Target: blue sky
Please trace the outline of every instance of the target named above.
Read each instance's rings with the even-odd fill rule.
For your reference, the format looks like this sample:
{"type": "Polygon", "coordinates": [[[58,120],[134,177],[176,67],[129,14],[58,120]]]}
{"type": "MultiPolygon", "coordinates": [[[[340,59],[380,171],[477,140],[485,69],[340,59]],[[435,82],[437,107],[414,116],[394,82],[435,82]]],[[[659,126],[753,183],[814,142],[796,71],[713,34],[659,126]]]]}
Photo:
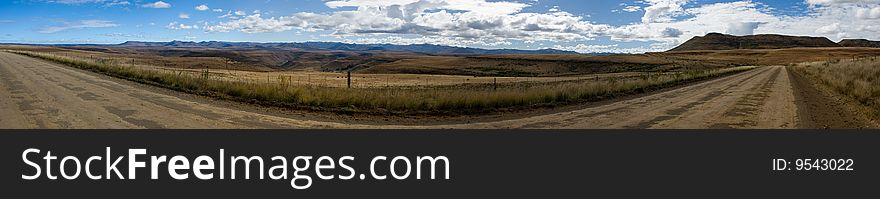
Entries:
{"type": "Polygon", "coordinates": [[[847,38],[864,38],[880,40],[880,0],[753,0],[749,1],[707,0],[482,0],[238,0],[223,1],[201,0],[12,0],[0,2],[0,43],[119,43],[132,40],[141,41],[238,41],[271,42],[334,41],[354,43],[383,43],[406,44],[426,43],[470,47],[532,49],[553,48],[586,52],[641,52],[666,50],[692,37],[714,32],[742,35],[766,33],[823,36],[836,40],[847,38]]]}

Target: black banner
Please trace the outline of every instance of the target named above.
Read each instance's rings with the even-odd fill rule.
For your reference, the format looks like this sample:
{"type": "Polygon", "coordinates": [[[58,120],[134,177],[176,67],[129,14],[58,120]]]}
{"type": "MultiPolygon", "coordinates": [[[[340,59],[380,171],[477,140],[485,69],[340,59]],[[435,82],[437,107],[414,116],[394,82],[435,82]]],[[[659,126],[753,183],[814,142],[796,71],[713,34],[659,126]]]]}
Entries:
{"type": "MultiPolygon", "coordinates": [[[[763,198],[774,197],[846,197],[873,195],[876,189],[873,182],[880,178],[880,131],[872,130],[509,130],[1,130],[0,134],[2,186],[5,195],[34,198],[64,197],[75,198],[159,198],[206,197],[233,198],[280,197],[339,198],[344,197],[387,198],[577,198],[597,196],[619,198],[692,198],[709,198],[739,196],[763,198]],[[243,170],[244,160],[238,160],[236,179],[232,179],[230,159],[234,156],[263,158],[262,172],[254,159],[249,172],[243,170]],[[145,149],[134,159],[145,164],[136,170],[135,179],[129,179],[129,149],[145,149]],[[288,160],[286,179],[270,179],[270,168],[288,160]],[[210,158],[213,164],[204,172],[213,174],[212,179],[199,179],[193,169],[197,163],[204,166],[210,158]],[[310,167],[294,175],[295,166],[289,164],[296,157],[307,157],[310,167]],[[177,172],[188,174],[187,179],[176,179],[170,174],[169,161],[179,155],[177,172]],[[117,166],[120,176],[112,171],[108,180],[106,160],[122,157],[117,166]],[[312,179],[308,187],[295,188],[290,182],[295,175],[301,177],[297,183],[305,184],[305,175],[312,179]],[[316,172],[317,160],[324,156],[321,164],[324,168],[321,175],[333,179],[323,180],[316,172]],[[152,169],[152,157],[165,156],[165,162],[152,169]],[[415,166],[419,158],[435,158],[434,167],[424,160],[420,168],[415,166]],[[58,168],[64,164],[68,178],[79,171],[77,178],[66,180],[58,168]],[[101,157],[92,161],[88,176],[84,168],[89,157],[101,157]],[[221,158],[225,161],[224,179],[219,179],[221,158]],[[56,157],[46,164],[47,151],[56,157]],[[47,171],[58,179],[49,179],[47,171]],[[244,179],[245,173],[250,173],[250,179],[244,179]],[[72,157],[60,164],[67,155],[72,157]]],[[[279,166],[273,174],[282,174],[279,166]]]]}

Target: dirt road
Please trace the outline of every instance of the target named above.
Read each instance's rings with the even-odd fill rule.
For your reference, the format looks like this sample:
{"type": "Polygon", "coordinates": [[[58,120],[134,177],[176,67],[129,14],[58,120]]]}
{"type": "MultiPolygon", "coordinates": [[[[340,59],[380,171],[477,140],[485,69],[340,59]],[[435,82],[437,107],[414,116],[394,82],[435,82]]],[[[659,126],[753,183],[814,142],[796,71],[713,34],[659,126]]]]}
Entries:
{"type": "Polygon", "coordinates": [[[209,103],[201,103],[175,95],[144,88],[133,83],[9,53],[0,53],[0,128],[789,128],[858,127],[862,125],[855,116],[833,103],[798,76],[792,74],[784,67],[764,67],[738,74],[659,93],[566,112],[494,122],[431,126],[362,125],[275,116],[209,103]]]}
{"type": "Polygon", "coordinates": [[[255,113],[196,102],[138,87],[123,80],[115,79],[23,56],[0,52],[0,128],[369,128],[363,126],[285,118],[255,113]]]}
{"type": "Polygon", "coordinates": [[[842,104],[836,103],[811,85],[804,79],[782,66],[769,66],[734,75],[700,83],[665,92],[578,110],[513,120],[469,125],[474,128],[695,128],[699,129],[706,128],[856,128],[864,126],[864,122],[860,121],[858,116],[846,110],[842,104]]]}

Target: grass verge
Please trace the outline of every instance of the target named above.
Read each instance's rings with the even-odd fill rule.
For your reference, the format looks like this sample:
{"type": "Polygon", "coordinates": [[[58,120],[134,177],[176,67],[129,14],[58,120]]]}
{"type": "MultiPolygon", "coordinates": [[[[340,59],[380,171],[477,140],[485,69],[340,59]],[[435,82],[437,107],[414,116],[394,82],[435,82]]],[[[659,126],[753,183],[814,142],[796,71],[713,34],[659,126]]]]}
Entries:
{"type": "Polygon", "coordinates": [[[866,107],[870,110],[869,117],[875,120],[880,118],[880,58],[876,57],[866,58],[848,59],[823,62],[815,62],[799,64],[794,66],[795,71],[804,75],[835,92],[838,94],[852,99],[860,105],[866,107]]]}
{"type": "Polygon", "coordinates": [[[401,115],[412,114],[445,115],[452,114],[475,114],[503,110],[513,110],[526,108],[551,107],[590,101],[596,101],[625,95],[638,94],[711,78],[715,78],[752,69],[755,67],[735,67],[722,69],[696,70],[671,74],[644,75],[638,78],[616,79],[597,81],[588,80],[493,89],[491,84],[482,89],[466,88],[429,88],[411,89],[389,88],[354,88],[302,87],[271,83],[260,83],[232,81],[211,77],[209,72],[205,71],[202,75],[193,75],[186,73],[143,69],[97,60],[87,60],[60,56],[47,53],[24,51],[6,51],[13,53],[41,59],[73,67],[133,81],[201,95],[259,104],[304,109],[348,113],[387,114],[401,115]]]}

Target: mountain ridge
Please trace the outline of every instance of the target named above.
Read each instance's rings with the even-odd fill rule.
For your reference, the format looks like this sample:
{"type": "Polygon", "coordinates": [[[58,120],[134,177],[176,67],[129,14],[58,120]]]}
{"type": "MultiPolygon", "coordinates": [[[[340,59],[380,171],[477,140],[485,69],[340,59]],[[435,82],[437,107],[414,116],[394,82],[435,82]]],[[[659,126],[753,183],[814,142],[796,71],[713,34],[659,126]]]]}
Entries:
{"type": "Polygon", "coordinates": [[[191,48],[268,48],[291,49],[316,50],[341,51],[376,51],[399,52],[406,52],[428,54],[476,55],[522,54],[581,54],[576,52],[553,49],[526,50],[510,49],[487,49],[464,47],[459,47],[428,44],[412,44],[406,45],[384,44],[355,44],[339,42],[310,42],[280,43],[232,42],[210,41],[195,42],[189,41],[179,41],[175,40],[170,42],[152,42],[130,41],[109,46],[124,47],[168,47],[191,48]]]}
{"type": "Polygon", "coordinates": [[[880,48],[880,41],[873,41],[865,39],[844,39],[840,42],[838,42],[839,45],[843,47],[863,47],[876,48],[880,48]]]}

